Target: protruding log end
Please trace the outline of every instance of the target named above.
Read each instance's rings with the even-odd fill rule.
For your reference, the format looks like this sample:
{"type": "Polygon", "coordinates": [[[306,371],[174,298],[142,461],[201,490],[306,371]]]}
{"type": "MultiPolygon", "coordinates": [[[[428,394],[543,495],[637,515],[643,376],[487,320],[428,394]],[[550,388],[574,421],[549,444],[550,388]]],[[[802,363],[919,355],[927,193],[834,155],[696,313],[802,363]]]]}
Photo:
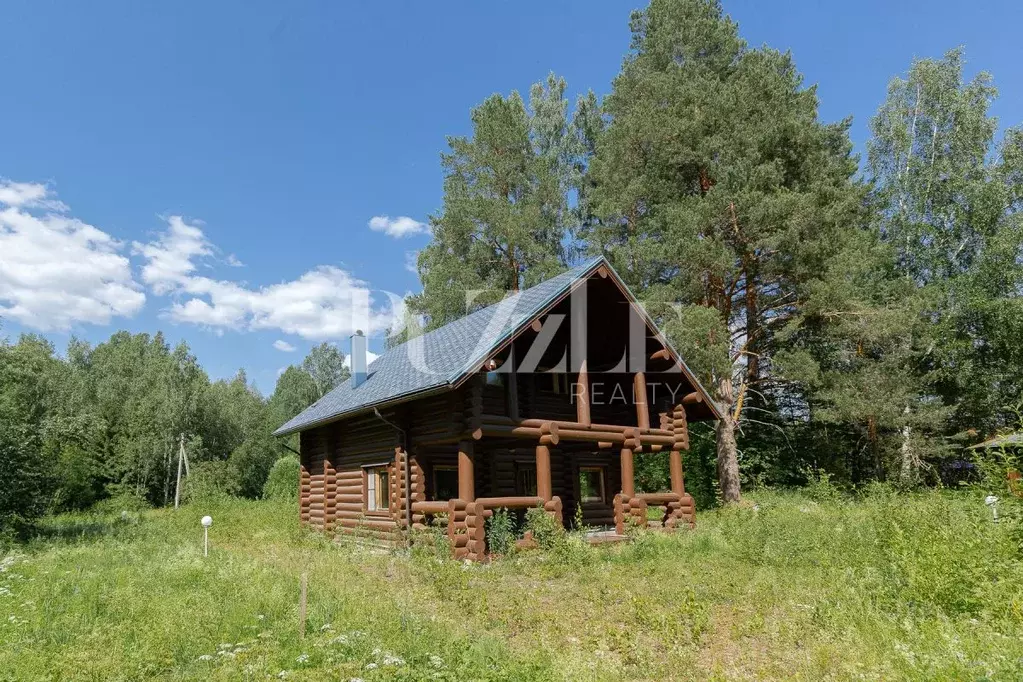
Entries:
{"type": "Polygon", "coordinates": [[[695,391],[688,394],[682,398],[681,403],[683,405],[693,405],[698,404],[703,402],[703,397],[701,393],[697,391],[695,391]]]}

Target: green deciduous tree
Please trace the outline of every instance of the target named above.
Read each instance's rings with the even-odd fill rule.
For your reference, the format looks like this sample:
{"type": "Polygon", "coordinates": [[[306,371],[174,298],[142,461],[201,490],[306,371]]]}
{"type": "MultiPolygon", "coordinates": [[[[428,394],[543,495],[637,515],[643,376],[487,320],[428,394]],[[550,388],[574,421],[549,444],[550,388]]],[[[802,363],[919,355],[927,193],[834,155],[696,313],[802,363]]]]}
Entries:
{"type": "Polygon", "coordinates": [[[17,344],[9,345],[0,339],[0,538],[22,533],[31,522],[47,509],[53,489],[54,469],[44,452],[44,433],[56,371],[57,362],[53,357],[52,345],[39,337],[23,336],[17,344]]]}
{"type": "Polygon", "coordinates": [[[997,121],[987,110],[997,94],[990,75],[982,72],[969,82],[963,79],[963,52],[956,48],[940,59],[915,60],[905,77],[895,78],[889,86],[887,99],[872,122],[873,136],[868,145],[869,172],[874,183],[873,203],[876,231],[894,252],[897,272],[911,282],[921,303],[913,351],[903,364],[903,372],[924,387],[904,400],[906,442],[900,467],[904,478],[913,478],[921,454],[910,441],[918,413],[934,412],[934,402],[946,407],[945,434],[991,433],[1011,420],[1010,408],[1021,400],[1023,357],[1023,302],[1019,296],[1023,282],[1023,130],[1010,127],[997,142],[997,121]]]}
{"type": "Polygon", "coordinates": [[[312,348],[302,363],[302,369],[311,376],[316,385],[319,397],[326,395],[335,387],[350,377],[350,370],[344,365],[345,356],[336,345],[325,342],[312,348]]]}

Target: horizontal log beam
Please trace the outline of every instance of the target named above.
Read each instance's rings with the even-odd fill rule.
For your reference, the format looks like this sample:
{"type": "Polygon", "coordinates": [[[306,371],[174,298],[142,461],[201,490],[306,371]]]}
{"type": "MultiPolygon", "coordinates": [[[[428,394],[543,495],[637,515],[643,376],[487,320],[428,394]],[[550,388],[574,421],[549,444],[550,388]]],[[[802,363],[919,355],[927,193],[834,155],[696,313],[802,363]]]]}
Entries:
{"type": "Polygon", "coordinates": [[[532,497],[518,496],[477,498],[476,504],[481,505],[487,508],[527,508],[540,506],[544,504],[543,498],[536,496],[532,497]]]}
{"type": "Polygon", "coordinates": [[[640,429],[635,426],[596,423],[588,424],[577,422],[558,420],[549,420],[533,418],[523,419],[516,422],[505,416],[501,415],[484,414],[482,416],[484,432],[497,426],[509,426],[517,428],[541,429],[543,425],[548,423],[557,428],[560,436],[563,429],[569,429],[574,431],[585,430],[604,432],[615,432],[624,433],[630,430],[635,430],[642,435],[669,436],[674,435],[672,430],[657,428],[640,429]]]}

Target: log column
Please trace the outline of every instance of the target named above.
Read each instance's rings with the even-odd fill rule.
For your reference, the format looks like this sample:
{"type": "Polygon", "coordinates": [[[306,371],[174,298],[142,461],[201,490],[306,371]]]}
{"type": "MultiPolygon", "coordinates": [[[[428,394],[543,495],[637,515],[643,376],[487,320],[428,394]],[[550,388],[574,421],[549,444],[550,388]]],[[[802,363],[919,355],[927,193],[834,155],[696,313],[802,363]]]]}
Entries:
{"type": "Polygon", "coordinates": [[[670,453],[670,470],[671,488],[672,492],[680,496],[685,494],[681,450],[673,448],[670,453]]]}
{"type": "Polygon", "coordinates": [[[584,425],[591,425],[591,417],[589,393],[589,385],[587,365],[585,358],[581,363],[577,378],[578,392],[575,397],[577,412],[577,422],[584,425]]]}
{"type": "Polygon", "coordinates": [[[536,474],[537,496],[543,499],[545,503],[551,500],[552,496],[552,487],[550,457],[550,451],[548,446],[542,444],[536,446],[536,474]]]}
{"type": "Polygon", "coordinates": [[[639,371],[634,374],[634,401],[637,414],[637,424],[640,429],[650,429],[649,410],[647,400],[647,386],[645,376],[645,372],[639,371]]]}
{"type": "Polygon", "coordinates": [[[635,495],[634,470],[634,463],[633,450],[638,444],[638,439],[635,431],[627,431],[625,440],[620,453],[620,460],[622,487],[622,494],[630,497],[635,495]]]}
{"type": "Polygon", "coordinates": [[[473,452],[474,447],[472,441],[464,440],[459,442],[458,451],[458,495],[459,499],[470,502],[475,500],[475,482],[473,452]]]}

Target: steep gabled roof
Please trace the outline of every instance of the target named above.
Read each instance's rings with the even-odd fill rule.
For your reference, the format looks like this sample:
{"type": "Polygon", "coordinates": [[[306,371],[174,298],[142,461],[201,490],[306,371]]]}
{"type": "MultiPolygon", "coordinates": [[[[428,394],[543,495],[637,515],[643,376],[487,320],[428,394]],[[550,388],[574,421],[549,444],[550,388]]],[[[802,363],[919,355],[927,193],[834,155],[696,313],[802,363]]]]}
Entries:
{"type": "MultiPolygon", "coordinates": [[[[356,388],[347,380],[275,431],[274,435],[281,436],[300,431],[375,407],[406,401],[424,394],[450,389],[477,370],[497,349],[569,293],[574,283],[584,280],[603,265],[633,302],[634,297],[603,256],[598,256],[542,283],[516,293],[493,305],[484,308],[388,350],[369,365],[366,380],[356,388]]],[[[718,409],[691,371],[665,341],[665,345],[680,363],[688,379],[702,393],[715,416],[721,417],[718,409]]],[[[656,330],[656,326],[647,318],[650,327],[656,330]]]]}

